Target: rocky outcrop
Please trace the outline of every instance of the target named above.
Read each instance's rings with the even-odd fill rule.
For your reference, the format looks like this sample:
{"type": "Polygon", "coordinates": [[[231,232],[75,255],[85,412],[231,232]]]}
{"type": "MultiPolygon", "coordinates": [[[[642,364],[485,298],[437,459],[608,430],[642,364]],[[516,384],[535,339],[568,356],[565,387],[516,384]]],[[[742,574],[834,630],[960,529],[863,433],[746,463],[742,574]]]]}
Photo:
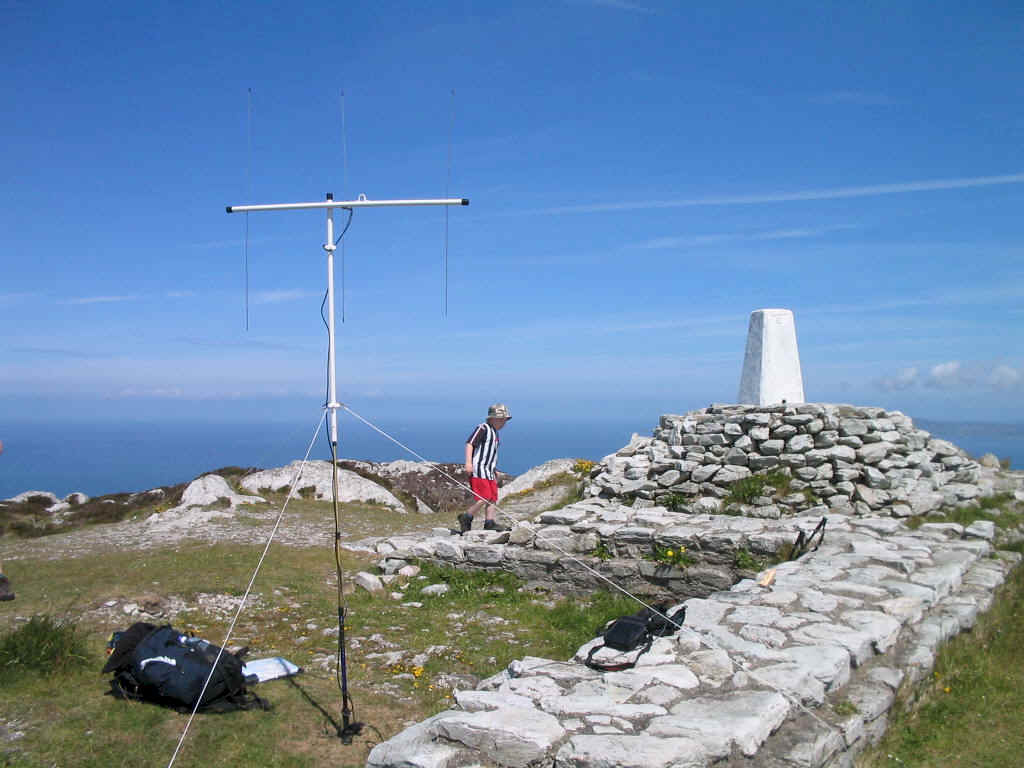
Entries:
{"type": "MultiPolygon", "coordinates": [[[[315,499],[322,500],[332,498],[333,475],[331,461],[307,461],[300,477],[296,480],[302,462],[296,461],[285,467],[259,471],[248,475],[240,481],[243,488],[257,493],[264,489],[271,491],[281,491],[296,483],[299,493],[309,489],[315,499]]],[[[343,504],[360,501],[381,504],[405,513],[405,505],[389,491],[378,484],[346,469],[338,469],[338,498],[343,504]]]]}
{"type": "Polygon", "coordinates": [[[753,517],[773,517],[798,513],[823,503],[830,513],[882,514],[904,517],[929,513],[945,505],[964,505],[1000,490],[997,469],[980,465],[956,446],[915,427],[908,416],[879,408],[826,404],[768,406],[718,405],[680,415],[663,415],[651,438],[635,435],[629,445],[604,459],[590,475],[586,495],[649,504],[661,503],[698,512],[726,511],[753,517]],[[735,485],[755,474],[770,474],[777,484],[758,496],[736,500],[735,485]]]}
{"type": "Polygon", "coordinates": [[[205,524],[214,518],[230,516],[229,510],[235,510],[239,505],[262,503],[266,502],[262,497],[242,495],[233,490],[222,476],[210,473],[193,481],[185,488],[179,505],[163,512],[151,515],[146,521],[147,526],[152,532],[205,524]]]}

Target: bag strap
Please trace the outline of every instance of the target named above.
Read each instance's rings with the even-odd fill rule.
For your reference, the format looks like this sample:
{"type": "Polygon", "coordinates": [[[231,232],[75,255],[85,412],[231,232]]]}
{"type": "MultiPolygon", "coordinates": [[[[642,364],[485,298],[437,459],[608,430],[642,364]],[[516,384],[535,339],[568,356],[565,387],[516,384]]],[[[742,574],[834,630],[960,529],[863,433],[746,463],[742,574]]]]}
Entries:
{"type": "Polygon", "coordinates": [[[599,671],[620,671],[632,669],[642,655],[651,649],[654,638],[650,633],[646,633],[646,643],[641,647],[632,661],[610,664],[594,661],[593,658],[596,652],[606,647],[603,643],[594,647],[590,650],[584,663],[589,668],[599,671]]]}

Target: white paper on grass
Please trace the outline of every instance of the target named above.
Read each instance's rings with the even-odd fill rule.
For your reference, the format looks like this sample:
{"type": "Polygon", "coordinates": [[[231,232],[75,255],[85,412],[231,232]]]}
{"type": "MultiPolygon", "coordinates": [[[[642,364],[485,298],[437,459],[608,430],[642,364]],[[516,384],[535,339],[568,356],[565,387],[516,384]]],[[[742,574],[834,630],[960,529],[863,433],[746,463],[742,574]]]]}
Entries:
{"type": "Polygon", "coordinates": [[[301,668],[289,661],[281,657],[268,658],[252,660],[243,665],[242,672],[246,678],[255,675],[260,682],[291,676],[300,672],[301,668]]]}

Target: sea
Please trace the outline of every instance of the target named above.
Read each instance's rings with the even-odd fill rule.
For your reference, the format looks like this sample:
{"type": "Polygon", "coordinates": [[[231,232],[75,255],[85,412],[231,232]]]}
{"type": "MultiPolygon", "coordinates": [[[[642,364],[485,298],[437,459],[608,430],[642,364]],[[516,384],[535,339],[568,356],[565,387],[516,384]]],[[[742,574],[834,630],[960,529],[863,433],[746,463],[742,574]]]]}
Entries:
{"type": "MultiPolygon", "coordinates": [[[[275,422],[247,423],[200,421],[108,423],[102,422],[46,423],[6,421],[0,424],[0,440],[5,448],[0,457],[0,500],[28,490],[49,491],[61,498],[77,490],[91,496],[123,492],[133,492],[190,481],[204,473],[224,466],[276,468],[309,455],[314,459],[330,459],[330,448],[323,426],[313,441],[316,424],[275,422]]],[[[622,422],[532,422],[514,418],[502,432],[498,470],[516,475],[551,459],[568,457],[598,460],[628,443],[633,432],[649,434],[658,419],[646,426],[622,422]]],[[[339,431],[340,458],[379,462],[399,459],[463,463],[465,443],[475,424],[424,422],[380,426],[404,448],[350,418],[339,431]]]]}
{"type": "MultiPolygon", "coordinates": [[[[62,497],[77,490],[90,496],[137,491],[189,481],[204,473],[227,466],[268,468],[282,466],[305,456],[312,443],[311,458],[326,459],[331,455],[323,429],[313,443],[315,425],[279,422],[235,423],[208,421],[146,422],[3,422],[0,429],[4,450],[0,457],[0,500],[29,490],[48,491],[62,497]]],[[[514,420],[502,431],[499,470],[517,475],[552,458],[584,458],[597,461],[628,443],[633,433],[650,434],[657,417],[647,425],[614,420],[574,421],[544,421],[514,420]]],[[[414,421],[385,430],[414,454],[358,423],[345,424],[340,436],[340,457],[380,462],[398,459],[461,463],[464,443],[473,425],[414,421]]],[[[1024,466],[1024,424],[938,421],[919,419],[914,424],[954,443],[975,457],[989,452],[1009,461],[1014,469],[1024,466]]]]}

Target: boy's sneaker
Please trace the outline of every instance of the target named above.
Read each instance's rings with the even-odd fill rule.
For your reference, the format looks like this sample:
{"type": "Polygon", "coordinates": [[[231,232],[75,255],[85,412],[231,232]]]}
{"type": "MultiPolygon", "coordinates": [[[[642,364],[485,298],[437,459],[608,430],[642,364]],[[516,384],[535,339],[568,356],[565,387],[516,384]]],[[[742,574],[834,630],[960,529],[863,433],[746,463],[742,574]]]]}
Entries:
{"type": "Polygon", "coordinates": [[[494,520],[486,520],[484,524],[484,529],[486,530],[498,532],[505,532],[509,530],[509,528],[500,525],[494,520]]]}
{"type": "Polygon", "coordinates": [[[460,528],[460,535],[463,534],[471,529],[474,517],[468,513],[461,513],[457,518],[460,528]]]}

